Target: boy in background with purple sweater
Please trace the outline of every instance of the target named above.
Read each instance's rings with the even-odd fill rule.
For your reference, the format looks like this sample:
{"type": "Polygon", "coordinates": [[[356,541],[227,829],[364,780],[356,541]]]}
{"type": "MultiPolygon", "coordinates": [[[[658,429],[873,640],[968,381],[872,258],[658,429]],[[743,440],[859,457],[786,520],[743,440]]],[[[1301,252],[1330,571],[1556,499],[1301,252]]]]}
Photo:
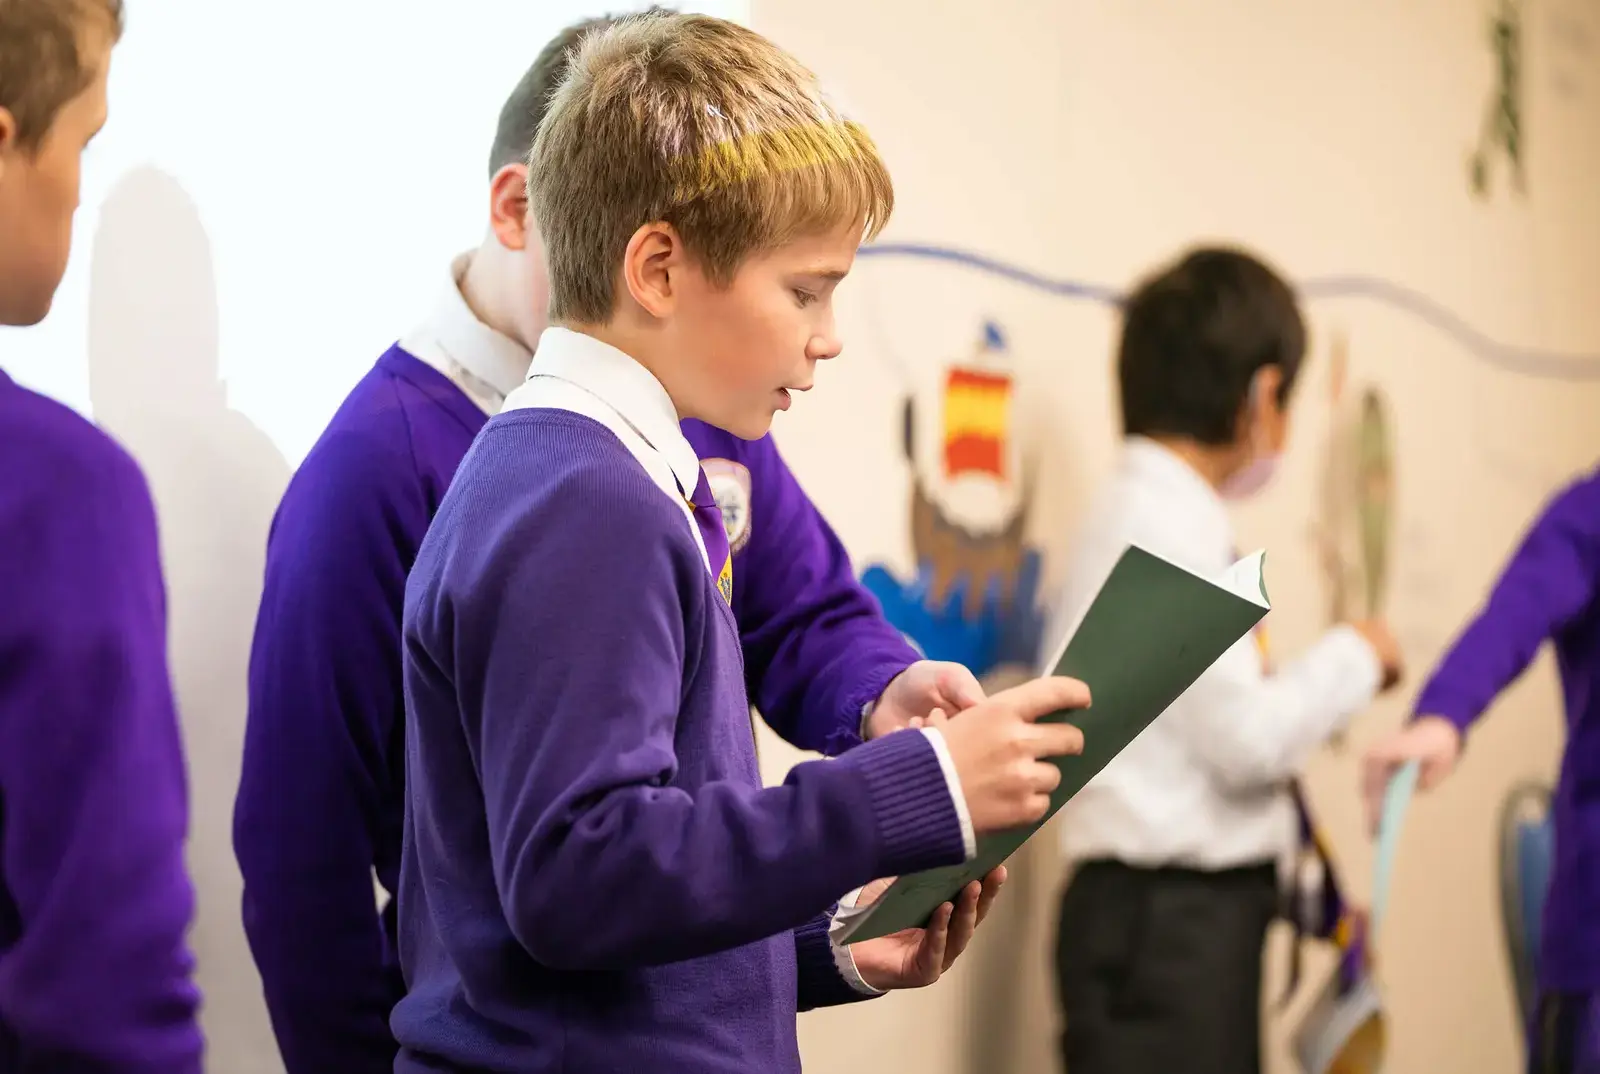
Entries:
{"type": "MultiPolygon", "coordinates": [[[[186,933],[194,909],[183,857],[187,820],[185,773],[165,654],[166,624],[154,510],[142,475],[129,455],[76,413],[16,384],[0,370],[0,1074],[91,1070],[117,1074],[189,1074],[200,1070],[202,1048],[186,933]]],[[[105,121],[108,64],[123,21],[119,0],[0,0],[0,326],[29,326],[46,317],[67,264],[83,149],[105,121]]]]}
{"type": "Polygon", "coordinates": [[[1089,700],[1083,684],[1051,678],[1015,688],[935,726],[888,734],[834,759],[798,765],[781,788],[761,789],[751,734],[726,529],[680,420],[690,417],[754,440],[812,379],[816,362],[839,353],[830,300],[864,235],[877,232],[893,203],[889,179],[868,137],[824,102],[810,73],[758,34],[705,16],[660,15],[625,20],[583,41],[541,127],[529,166],[529,197],[548,258],[552,327],[543,332],[528,380],[474,440],[424,540],[407,586],[404,640],[408,804],[400,881],[400,955],[409,991],[391,1018],[401,1048],[397,1071],[798,1071],[794,1011],[933,981],[957,937],[948,905],[921,929],[842,949],[828,936],[835,904],[874,878],[964,860],[978,834],[1041,817],[1060,772],[1039,759],[1082,749],[1077,729],[1036,718],[1089,700]]]}
{"type": "Polygon", "coordinates": [[[1600,469],[1573,481],[1550,500],[1540,518],[1531,526],[1479,612],[1437,666],[1415,701],[1415,717],[1406,728],[1372,745],[1365,759],[1364,786],[1370,820],[1375,826],[1383,794],[1396,769],[1410,761],[1420,762],[1420,787],[1431,790],[1454,770],[1466,732],[1524,671],[1547,640],[1552,642],[1562,682],[1568,736],[1552,806],[1555,852],[1550,888],[1543,912],[1538,969],[1539,1000],[1529,1031],[1529,1074],[1595,1074],[1600,1071],[1600,469]]]}
{"type": "MultiPolygon", "coordinates": [[[[505,102],[489,155],[488,226],[480,247],[455,260],[433,311],[384,355],[352,391],[294,477],[275,517],[250,669],[248,731],[235,819],[235,848],[245,882],[244,921],[288,1074],[392,1072],[396,1047],[388,1016],[402,994],[392,898],[381,912],[373,891],[373,873],[386,893],[397,893],[405,787],[400,620],[405,580],[436,509],[471,440],[525,378],[546,319],[544,251],[527,211],[527,155],[572,47],[613,20],[598,18],[571,25],[545,46],[505,102]]],[[[770,436],[748,442],[695,420],[681,428],[709,473],[724,511],[736,579],[732,607],[738,624],[747,691],[770,726],[795,746],[832,755],[943,710],[953,714],[984,699],[977,681],[961,666],[920,660],[857,581],[841,542],[789,471],[770,436]]]]}

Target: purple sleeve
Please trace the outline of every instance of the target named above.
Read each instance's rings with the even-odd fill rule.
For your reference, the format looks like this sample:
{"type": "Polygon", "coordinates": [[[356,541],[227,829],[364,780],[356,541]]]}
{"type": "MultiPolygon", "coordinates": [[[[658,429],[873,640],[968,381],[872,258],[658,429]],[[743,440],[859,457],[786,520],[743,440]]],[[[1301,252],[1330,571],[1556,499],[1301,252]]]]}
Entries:
{"type": "Polygon", "coordinates": [[[555,518],[537,510],[492,538],[486,551],[472,553],[472,578],[485,579],[435,606],[416,630],[450,639],[456,693],[470,700],[462,720],[483,796],[494,875],[509,926],[530,955],[549,968],[603,970],[662,964],[712,954],[793,930],[816,916],[843,893],[872,879],[964,860],[959,824],[935,750],[923,735],[890,735],[835,760],[799,764],[780,787],[761,789],[754,779],[706,783],[689,792],[675,785],[677,724],[693,622],[718,612],[708,606],[703,562],[691,544],[663,539],[664,527],[682,526],[671,503],[650,488],[648,504],[625,498],[572,508],[555,518]]]}
{"type": "Polygon", "coordinates": [[[1600,588],[1600,479],[1600,475],[1572,486],[1555,498],[1524,538],[1481,611],[1452,646],[1416,698],[1415,714],[1443,716],[1464,731],[1483,713],[1499,693],[1523,672],[1546,639],[1558,633],[1594,601],[1600,588]]]}
{"type": "Polygon", "coordinates": [[[195,901],[183,858],[188,815],[186,776],[166,657],[166,616],[154,514],[143,479],[130,459],[99,440],[82,445],[73,458],[47,462],[38,444],[31,444],[34,472],[0,493],[0,530],[7,542],[0,575],[0,788],[0,1063],[9,1044],[21,1070],[95,1070],[127,1074],[182,1074],[201,1070],[202,1039],[196,1022],[198,999],[186,937],[195,901]]]}
{"type": "Polygon", "coordinates": [[[375,1074],[392,1071],[396,1050],[387,1019],[402,989],[376,903],[372,867],[399,839],[392,801],[399,801],[397,736],[401,733],[400,626],[406,574],[429,521],[412,462],[402,450],[359,435],[327,440],[300,468],[279,509],[269,541],[264,591],[250,660],[248,727],[234,822],[235,849],[244,880],[243,919],[288,1074],[375,1074]]]}
{"type": "Polygon", "coordinates": [[[797,1008],[802,1012],[821,1007],[841,1005],[875,998],[848,983],[838,968],[834,947],[829,938],[834,908],[819,916],[794,931],[798,977],[797,1008]]]}
{"type": "Polygon", "coordinates": [[[859,743],[863,706],[877,699],[892,679],[920,658],[898,631],[882,617],[880,606],[857,580],[843,544],[797,482],[769,436],[740,446],[739,459],[749,470],[751,482],[750,538],[735,566],[735,599],[751,697],[760,713],[781,736],[798,747],[835,755],[859,743]]]}

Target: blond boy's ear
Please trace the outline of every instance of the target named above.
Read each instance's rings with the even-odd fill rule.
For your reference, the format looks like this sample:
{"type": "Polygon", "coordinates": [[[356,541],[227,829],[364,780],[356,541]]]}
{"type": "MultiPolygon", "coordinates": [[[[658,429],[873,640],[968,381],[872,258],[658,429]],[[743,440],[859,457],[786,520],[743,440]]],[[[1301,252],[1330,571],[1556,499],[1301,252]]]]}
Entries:
{"type": "Polygon", "coordinates": [[[682,239],[671,225],[663,222],[650,222],[636,230],[630,239],[624,255],[621,273],[623,287],[631,299],[652,317],[661,318],[670,315],[676,305],[680,273],[689,266],[682,239]]]}

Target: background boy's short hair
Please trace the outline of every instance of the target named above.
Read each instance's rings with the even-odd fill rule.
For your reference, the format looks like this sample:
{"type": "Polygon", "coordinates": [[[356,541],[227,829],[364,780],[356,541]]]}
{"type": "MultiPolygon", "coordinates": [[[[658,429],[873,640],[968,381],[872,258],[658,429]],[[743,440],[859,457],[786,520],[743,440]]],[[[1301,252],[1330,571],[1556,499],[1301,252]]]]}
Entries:
{"type": "MultiPolygon", "coordinates": [[[[567,26],[545,45],[504,103],[500,113],[489,161],[490,177],[509,164],[525,163],[547,110],[549,100],[566,76],[572,54],[587,34],[610,27],[621,15],[608,14],[587,19],[567,26]]],[[[644,16],[670,14],[670,10],[657,4],[637,14],[644,16]]]]}
{"type": "Polygon", "coordinates": [[[36,149],[53,124],[60,110],[88,86],[95,74],[83,49],[85,28],[98,24],[108,31],[113,42],[121,36],[123,25],[123,0],[0,0],[0,107],[10,112],[17,122],[19,143],[26,149],[36,149]]]}
{"type": "Polygon", "coordinates": [[[1118,359],[1118,372],[1124,428],[1127,435],[1177,436],[1216,446],[1233,442],[1254,373],[1266,365],[1277,365],[1283,373],[1279,404],[1286,404],[1304,356],[1307,329],[1291,286],[1264,262],[1238,248],[1198,247],[1143,281],[1126,302],[1118,359]]]}
{"type": "Polygon", "coordinates": [[[551,319],[601,324],[612,312],[617,269],[632,233],[652,220],[671,224],[711,279],[726,283],[747,257],[798,236],[861,223],[868,238],[876,235],[892,212],[893,190],[887,170],[865,130],[843,118],[824,97],[813,74],[788,53],[745,26],[705,16],[664,13],[625,17],[582,37],[565,79],[550,101],[529,160],[529,198],[548,260],[551,319]]]}

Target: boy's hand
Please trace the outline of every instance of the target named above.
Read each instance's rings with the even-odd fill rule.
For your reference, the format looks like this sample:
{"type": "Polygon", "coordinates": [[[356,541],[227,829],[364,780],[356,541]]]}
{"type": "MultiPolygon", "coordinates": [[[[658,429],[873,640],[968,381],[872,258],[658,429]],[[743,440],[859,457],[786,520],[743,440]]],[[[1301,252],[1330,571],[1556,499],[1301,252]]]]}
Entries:
{"type": "Polygon", "coordinates": [[[1370,646],[1381,667],[1380,692],[1389,691],[1401,681],[1404,668],[1403,657],[1398,644],[1386,622],[1380,619],[1372,619],[1349,624],[1370,646]]]}
{"type": "Polygon", "coordinates": [[[1418,785],[1422,790],[1432,790],[1452,772],[1460,753],[1461,733],[1453,723],[1440,716],[1421,716],[1404,728],[1370,747],[1363,758],[1363,793],[1369,830],[1376,832],[1387,787],[1395,772],[1409,761],[1420,761],[1418,785]]]}
{"type": "MultiPolygon", "coordinates": [[[[865,983],[880,991],[924,987],[937,981],[967,947],[978,924],[982,922],[1007,875],[1005,867],[1001,866],[992,871],[981,883],[973,882],[962,891],[955,904],[945,903],[936,910],[927,928],[911,928],[876,939],[852,944],[850,949],[857,971],[865,983]]],[[[893,880],[887,878],[875,881],[864,888],[857,902],[857,906],[866,906],[879,897],[893,880]]]]}
{"type": "Polygon", "coordinates": [[[969,709],[960,719],[945,720],[934,714],[930,718],[945,739],[958,776],[975,834],[982,834],[1040,820],[1049,806],[1049,794],[1060,784],[1060,769],[1042,759],[1082,753],[1083,732],[1069,723],[1038,723],[1040,717],[1065,709],[1086,709],[1091,702],[1089,688],[1079,680],[1048,676],[1008,689],[969,709]]]}
{"type": "Polygon", "coordinates": [[[896,730],[920,727],[927,723],[934,709],[953,715],[984,701],[985,694],[977,679],[967,667],[957,663],[923,660],[913,664],[891,681],[878,700],[865,726],[865,738],[873,739],[896,730]]]}

